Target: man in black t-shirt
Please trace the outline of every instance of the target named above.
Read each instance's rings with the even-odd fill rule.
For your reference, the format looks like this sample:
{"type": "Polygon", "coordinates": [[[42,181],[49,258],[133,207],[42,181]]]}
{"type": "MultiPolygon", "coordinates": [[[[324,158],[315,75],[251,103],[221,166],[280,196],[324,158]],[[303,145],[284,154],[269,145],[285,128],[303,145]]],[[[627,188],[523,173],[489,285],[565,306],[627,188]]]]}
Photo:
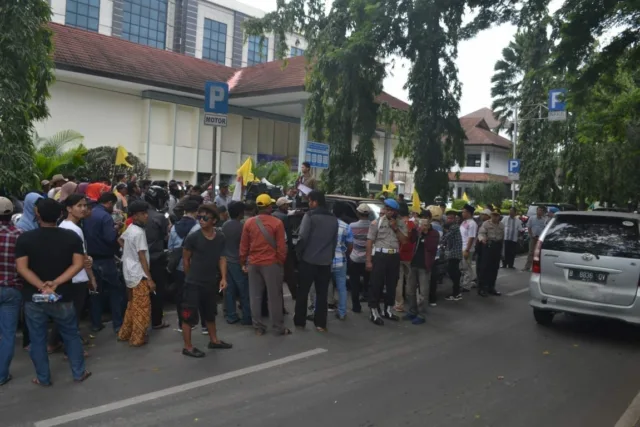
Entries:
{"type": "Polygon", "coordinates": [[[182,353],[187,356],[200,358],[206,355],[191,344],[191,328],[199,323],[198,313],[200,309],[206,323],[210,338],[209,349],[228,349],[233,346],[218,339],[215,321],[217,311],[216,292],[226,289],[227,265],[223,252],[225,245],[225,238],[221,232],[217,232],[215,226],[219,218],[215,205],[201,205],[196,216],[201,228],[188,235],[183,244],[183,262],[185,277],[180,317],[181,323],[189,325],[182,327],[184,342],[182,353]],[[216,284],[219,271],[221,278],[219,288],[216,284]]]}
{"type": "Polygon", "coordinates": [[[73,302],[75,292],[83,291],[72,283],[72,278],[84,268],[84,249],[82,240],[72,231],[56,227],[56,223],[62,212],[62,206],[53,199],[40,199],[36,205],[36,212],[40,228],[22,234],[16,242],[16,262],[17,270],[27,283],[23,289],[23,298],[25,302],[25,316],[31,339],[30,355],[36,370],[37,378],[33,379],[34,384],[49,386],[51,382],[47,349],[47,333],[48,319],[52,318],[62,336],[66,354],[68,355],[74,380],[81,383],[92,374],[86,370],[82,344],[79,332],[73,302]],[[57,302],[33,302],[32,298],[36,293],[49,294],[57,294],[62,298],[57,302]]]}

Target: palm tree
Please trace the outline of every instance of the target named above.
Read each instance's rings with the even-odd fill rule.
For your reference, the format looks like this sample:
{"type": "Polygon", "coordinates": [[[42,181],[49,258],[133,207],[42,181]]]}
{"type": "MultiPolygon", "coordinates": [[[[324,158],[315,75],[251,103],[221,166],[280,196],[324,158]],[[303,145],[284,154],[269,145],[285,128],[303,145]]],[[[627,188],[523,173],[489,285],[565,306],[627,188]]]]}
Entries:
{"type": "Polygon", "coordinates": [[[68,174],[73,173],[79,167],[85,163],[84,155],[88,152],[82,143],[84,136],[77,132],[72,130],[66,130],[58,132],[49,138],[39,137],[36,133],[34,139],[35,152],[34,159],[37,173],[39,180],[49,179],[56,174],[68,174]]]}
{"type": "Polygon", "coordinates": [[[518,32],[509,44],[502,52],[502,58],[496,62],[494,69],[495,72],[491,80],[492,84],[491,95],[493,99],[492,108],[495,118],[500,122],[500,126],[495,130],[507,129],[509,134],[512,134],[513,126],[514,106],[518,105],[521,101],[521,87],[524,76],[523,61],[525,41],[525,36],[522,32],[518,32]]]}

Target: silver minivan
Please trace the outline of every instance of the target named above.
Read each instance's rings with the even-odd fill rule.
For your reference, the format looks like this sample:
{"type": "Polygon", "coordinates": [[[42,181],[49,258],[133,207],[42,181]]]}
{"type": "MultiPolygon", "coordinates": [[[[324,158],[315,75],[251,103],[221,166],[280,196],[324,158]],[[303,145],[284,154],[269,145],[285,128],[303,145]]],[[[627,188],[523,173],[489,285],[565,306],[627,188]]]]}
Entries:
{"type": "Polygon", "coordinates": [[[631,213],[607,212],[568,212],[558,212],[544,230],[535,248],[530,286],[531,304],[536,322],[548,326],[556,313],[572,313],[618,319],[630,323],[640,324],[640,215],[631,213]]]}

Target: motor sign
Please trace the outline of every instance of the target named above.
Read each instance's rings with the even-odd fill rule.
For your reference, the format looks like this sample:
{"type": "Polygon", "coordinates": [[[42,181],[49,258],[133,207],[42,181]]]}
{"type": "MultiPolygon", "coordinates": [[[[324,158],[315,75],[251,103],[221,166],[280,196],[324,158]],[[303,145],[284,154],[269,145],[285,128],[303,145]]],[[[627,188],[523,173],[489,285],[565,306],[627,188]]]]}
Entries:
{"type": "Polygon", "coordinates": [[[229,95],[228,83],[209,81],[205,83],[204,122],[205,125],[214,126],[227,126],[227,116],[229,109],[229,105],[228,101],[229,95]]]}

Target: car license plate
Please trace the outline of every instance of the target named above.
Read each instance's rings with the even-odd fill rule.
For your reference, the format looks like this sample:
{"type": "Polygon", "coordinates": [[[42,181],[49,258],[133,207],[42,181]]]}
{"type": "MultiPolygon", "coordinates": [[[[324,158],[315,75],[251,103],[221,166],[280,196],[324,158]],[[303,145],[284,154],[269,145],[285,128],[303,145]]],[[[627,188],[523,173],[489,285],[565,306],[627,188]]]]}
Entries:
{"type": "Polygon", "coordinates": [[[568,274],[568,278],[571,280],[575,280],[579,281],[597,283],[602,284],[606,284],[608,273],[576,269],[569,269],[568,274]]]}

